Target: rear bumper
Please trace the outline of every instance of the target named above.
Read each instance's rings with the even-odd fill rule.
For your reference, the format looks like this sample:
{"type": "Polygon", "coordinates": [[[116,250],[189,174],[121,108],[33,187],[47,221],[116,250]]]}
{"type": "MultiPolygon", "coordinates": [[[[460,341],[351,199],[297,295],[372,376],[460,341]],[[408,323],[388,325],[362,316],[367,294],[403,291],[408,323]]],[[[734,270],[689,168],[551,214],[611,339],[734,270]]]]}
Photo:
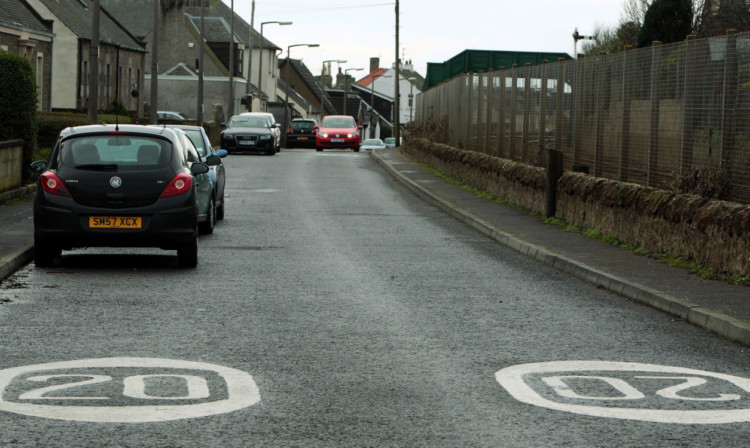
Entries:
{"type": "Polygon", "coordinates": [[[164,198],[147,207],[118,209],[89,207],[78,204],[70,198],[52,197],[42,191],[43,198],[36,198],[34,206],[34,233],[36,241],[67,250],[80,247],[157,247],[165,249],[177,249],[197,236],[198,208],[194,198],[164,198]],[[89,227],[89,216],[124,216],[141,218],[141,229],[97,229],[89,227]]]}

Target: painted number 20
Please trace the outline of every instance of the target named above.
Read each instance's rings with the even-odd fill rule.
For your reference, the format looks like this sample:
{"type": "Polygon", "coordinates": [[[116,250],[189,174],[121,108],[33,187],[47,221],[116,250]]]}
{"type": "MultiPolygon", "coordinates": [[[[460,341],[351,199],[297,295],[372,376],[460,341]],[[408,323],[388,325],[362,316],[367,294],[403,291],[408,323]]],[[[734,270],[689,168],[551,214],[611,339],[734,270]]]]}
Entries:
{"type": "MultiPolygon", "coordinates": [[[[191,375],[160,374],[136,375],[123,378],[123,395],[130,398],[143,399],[178,400],[208,398],[210,394],[208,384],[205,378],[191,375]],[[187,394],[180,396],[158,396],[147,393],[147,381],[151,379],[163,379],[172,378],[183,380],[186,386],[187,394]]],[[[106,375],[55,374],[57,375],[43,375],[28,377],[26,381],[41,382],[46,382],[52,379],[61,378],[85,378],[78,381],[38,388],[19,395],[18,400],[106,400],[110,397],[60,396],[48,396],[47,394],[89,385],[111,382],[113,377],[106,375]]]]}

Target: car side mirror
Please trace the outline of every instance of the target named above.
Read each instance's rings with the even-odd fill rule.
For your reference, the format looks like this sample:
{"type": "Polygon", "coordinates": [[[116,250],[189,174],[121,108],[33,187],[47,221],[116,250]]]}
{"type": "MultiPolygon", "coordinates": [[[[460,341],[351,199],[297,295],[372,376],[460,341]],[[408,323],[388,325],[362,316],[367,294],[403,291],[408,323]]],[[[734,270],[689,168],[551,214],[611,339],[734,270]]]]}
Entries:
{"type": "Polygon", "coordinates": [[[219,156],[215,155],[210,155],[206,157],[206,159],[205,164],[209,166],[217,166],[221,164],[221,159],[219,156]]]}
{"type": "Polygon", "coordinates": [[[220,158],[224,158],[227,157],[228,153],[227,150],[223,149],[220,149],[215,151],[214,155],[220,157],[220,158]]]}
{"type": "Polygon", "coordinates": [[[209,169],[208,165],[203,163],[196,162],[191,165],[191,166],[190,170],[192,175],[194,175],[194,176],[207,173],[209,169]]]}
{"type": "Polygon", "coordinates": [[[47,162],[43,161],[34,161],[30,166],[30,170],[33,172],[38,173],[42,173],[46,171],[47,169],[47,162]]]}

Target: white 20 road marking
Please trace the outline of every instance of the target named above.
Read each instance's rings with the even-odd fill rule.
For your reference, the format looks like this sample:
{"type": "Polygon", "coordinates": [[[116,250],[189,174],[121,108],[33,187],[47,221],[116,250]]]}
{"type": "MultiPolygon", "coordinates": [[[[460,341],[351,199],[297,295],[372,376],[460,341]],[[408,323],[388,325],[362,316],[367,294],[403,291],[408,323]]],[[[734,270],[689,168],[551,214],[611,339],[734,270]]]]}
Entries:
{"type": "Polygon", "coordinates": [[[568,399],[599,401],[616,401],[639,400],[645,398],[644,394],[623,379],[602,375],[601,372],[626,373],[654,373],[654,375],[637,375],[632,377],[647,380],[675,380],[679,383],[659,390],[655,394],[663,398],[688,402],[735,402],[743,398],[737,394],[718,394],[712,397],[690,397],[680,393],[704,384],[709,377],[729,383],[750,394],[750,379],[706,371],[677,367],[635,363],[596,361],[554,361],[510,366],[495,373],[496,379],[513,397],[522,402],[555,410],[593,416],[664,423],[699,424],[741,423],[750,422],[750,407],[739,409],[684,410],[670,409],[652,409],[598,406],[556,402],[543,397],[526,382],[527,377],[541,378],[558,396],[568,399]],[[580,379],[602,381],[620,394],[619,396],[605,396],[581,395],[570,387],[567,381],[580,379]],[[581,371],[581,375],[570,374],[581,371]]]}
{"type": "MultiPolygon", "coordinates": [[[[98,422],[123,422],[136,423],[164,421],[207,416],[235,411],[253,405],[260,400],[259,392],[253,379],[248,373],[235,369],[213,364],[166,359],[118,357],[114,358],[88,359],[32,365],[0,370],[0,410],[31,416],[64,420],[98,422]],[[26,377],[25,381],[44,383],[55,378],[78,378],[78,381],[42,387],[20,394],[17,400],[96,400],[104,403],[109,397],[87,396],[49,396],[48,394],[69,389],[80,390],[81,386],[105,383],[113,379],[108,375],[80,373],[72,374],[63,372],[66,370],[88,368],[171,369],[188,369],[192,371],[202,371],[220,376],[226,384],[226,398],[214,401],[191,404],[169,404],[134,406],[70,406],[4,401],[3,394],[14,378],[31,373],[40,372],[45,374],[26,377]],[[49,373],[56,370],[62,371],[57,374],[49,373]]],[[[205,399],[210,397],[208,381],[202,376],[170,373],[163,374],[131,375],[123,379],[122,396],[130,399],[163,400],[205,399]],[[180,396],[154,396],[147,393],[146,380],[159,378],[179,379],[185,385],[186,393],[180,396]]]]}

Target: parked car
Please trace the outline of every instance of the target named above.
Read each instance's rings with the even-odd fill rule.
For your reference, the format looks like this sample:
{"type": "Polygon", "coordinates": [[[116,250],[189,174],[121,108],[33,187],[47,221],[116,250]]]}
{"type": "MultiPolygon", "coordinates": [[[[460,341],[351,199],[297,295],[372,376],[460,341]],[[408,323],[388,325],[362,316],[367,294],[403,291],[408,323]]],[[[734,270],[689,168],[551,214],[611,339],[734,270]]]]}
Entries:
{"type": "MultiPolygon", "coordinates": [[[[228,154],[226,150],[222,149],[215,150],[212,146],[204,128],[201,126],[179,125],[165,125],[168,127],[179,129],[186,133],[195,146],[202,162],[206,163],[208,156],[213,155],[224,159],[228,154]]],[[[209,176],[213,189],[213,198],[215,205],[215,216],[216,220],[223,220],[225,213],[225,203],[224,194],[226,179],[225,169],[222,162],[214,166],[209,166],[209,176]]]]}
{"type": "Polygon", "coordinates": [[[289,148],[303,147],[316,148],[316,131],[317,121],[313,119],[293,119],[289,128],[286,132],[286,147],[289,148]]]}
{"type": "Polygon", "coordinates": [[[230,153],[243,152],[258,152],[273,155],[276,153],[274,138],[274,131],[266,117],[239,114],[232,117],[226,124],[222,124],[223,131],[221,132],[220,143],[221,148],[226,150],[230,153]]]}
{"type": "Polygon", "coordinates": [[[66,128],[62,131],[48,161],[36,161],[31,166],[32,171],[41,173],[34,202],[34,227],[35,263],[39,266],[51,266],[62,251],[82,247],[157,247],[167,250],[177,250],[178,264],[183,267],[196,267],[198,259],[199,182],[210,193],[209,166],[220,163],[219,157],[209,156],[206,163],[201,163],[191,142],[182,131],[171,128],[130,125],[90,125],[66,128]]]}
{"type": "Polygon", "coordinates": [[[280,151],[281,131],[281,125],[276,122],[275,117],[272,113],[264,112],[246,112],[239,115],[258,116],[262,116],[267,118],[271,126],[274,133],[274,147],[277,153],[280,151]]]}
{"type": "Polygon", "coordinates": [[[184,121],[186,119],[183,115],[178,112],[170,111],[157,111],[157,119],[178,120],[184,121]]]}
{"type": "Polygon", "coordinates": [[[338,115],[330,115],[324,117],[319,125],[316,129],[316,151],[322,151],[326,148],[343,148],[352,149],[357,153],[360,149],[360,133],[363,127],[357,125],[355,120],[352,116],[338,115]]]}
{"type": "Polygon", "coordinates": [[[383,149],[386,147],[385,146],[384,142],[380,139],[367,139],[362,142],[362,143],[360,147],[361,150],[366,150],[383,149]]]}
{"type": "Polygon", "coordinates": [[[386,148],[393,148],[397,147],[396,140],[396,138],[395,137],[392,137],[384,139],[384,143],[386,148]]]}

